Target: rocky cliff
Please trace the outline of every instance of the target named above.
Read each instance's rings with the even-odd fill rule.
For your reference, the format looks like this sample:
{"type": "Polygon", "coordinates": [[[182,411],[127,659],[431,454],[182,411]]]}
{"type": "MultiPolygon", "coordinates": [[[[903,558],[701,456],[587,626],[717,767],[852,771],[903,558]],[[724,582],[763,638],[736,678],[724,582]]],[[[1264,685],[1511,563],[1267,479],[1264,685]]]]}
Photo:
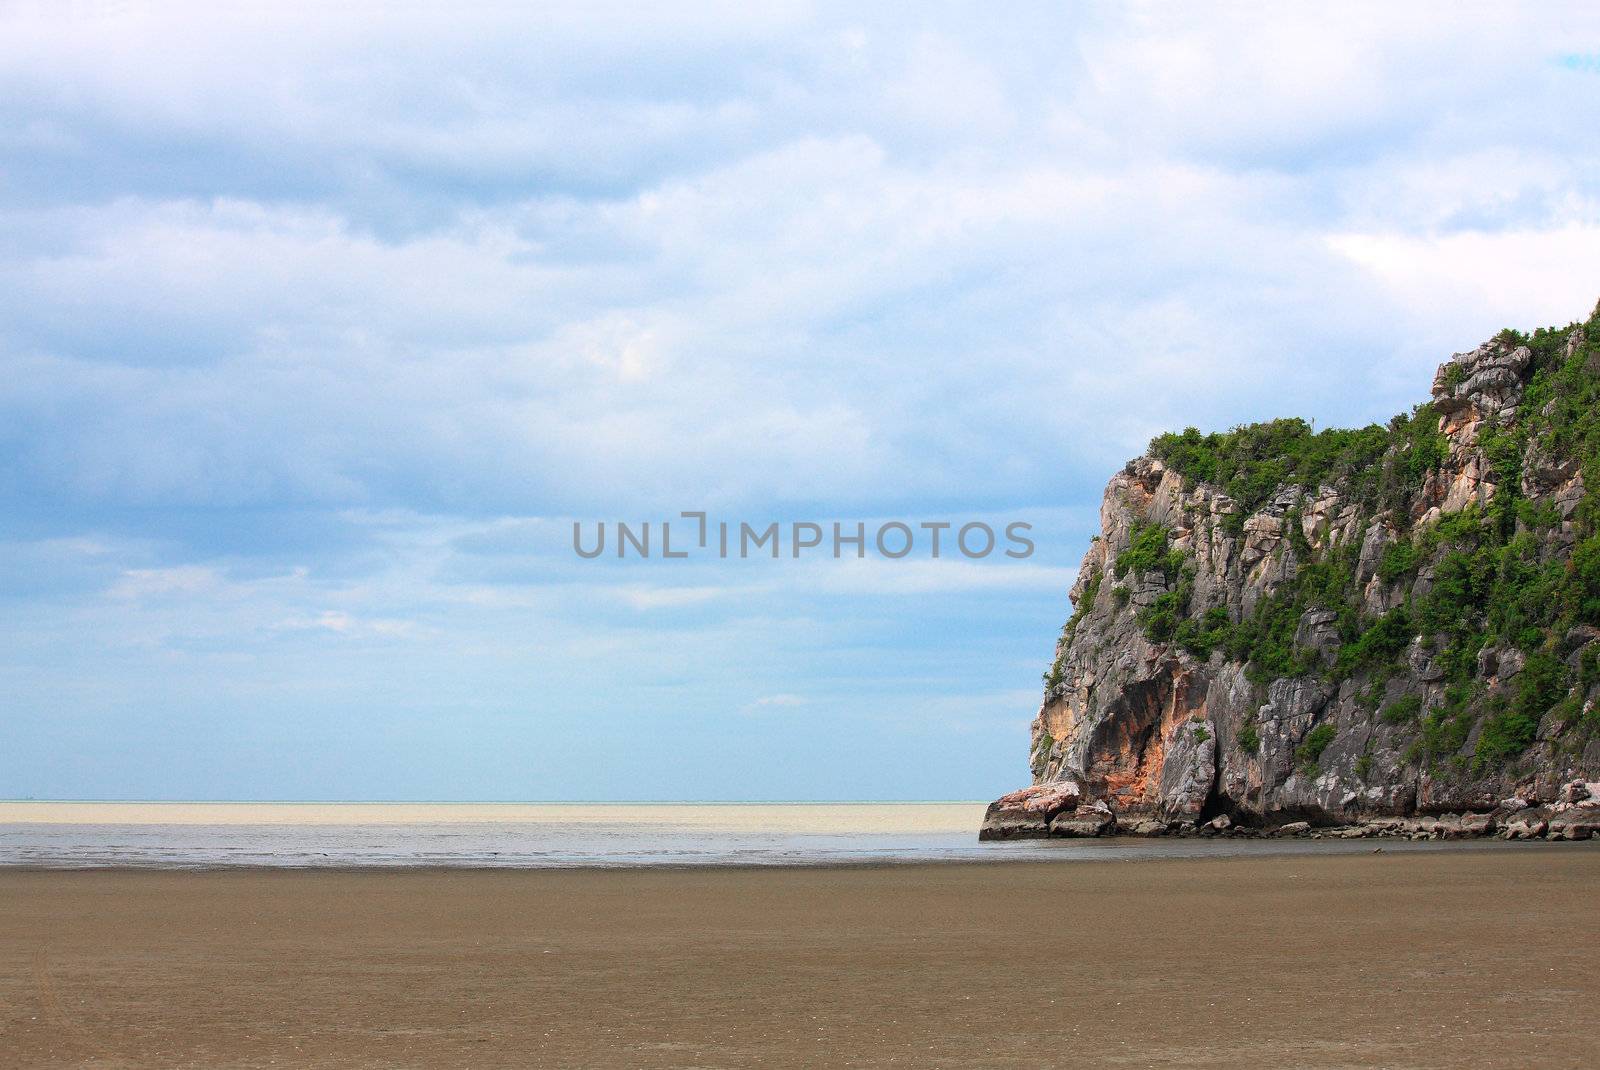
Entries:
{"type": "Polygon", "coordinates": [[[1526,335],[1510,330],[1439,368],[1430,401],[1380,427],[1317,432],[1293,418],[1216,434],[1165,434],[1109,481],[1101,509],[1101,529],[1083,560],[1032,734],[1032,786],[993,804],[984,837],[1335,826],[1436,835],[1440,828],[1583,836],[1600,823],[1600,530],[1600,313],[1585,322],[1526,335]]]}

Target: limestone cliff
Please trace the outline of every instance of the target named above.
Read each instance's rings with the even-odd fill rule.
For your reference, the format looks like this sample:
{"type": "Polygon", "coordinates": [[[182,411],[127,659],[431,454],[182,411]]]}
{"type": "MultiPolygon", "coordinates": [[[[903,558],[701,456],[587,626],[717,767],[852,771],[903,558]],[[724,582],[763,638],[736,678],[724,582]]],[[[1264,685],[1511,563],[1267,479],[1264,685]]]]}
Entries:
{"type": "Polygon", "coordinates": [[[1315,827],[1447,812],[1505,814],[1539,808],[1545,822],[1588,799],[1600,762],[1600,533],[1600,311],[1585,323],[1523,335],[1509,330],[1440,367],[1430,401],[1380,427],[1316,433],[1296,419],[1211,434],[1165,434],[1109,481],[1101,509],[1101,529],[1083,560],[1031,737],[1034,786],[992,806],[985,836],[1171,831],[1197,825],[1269,828],[1303,820],[1315,827]]]}

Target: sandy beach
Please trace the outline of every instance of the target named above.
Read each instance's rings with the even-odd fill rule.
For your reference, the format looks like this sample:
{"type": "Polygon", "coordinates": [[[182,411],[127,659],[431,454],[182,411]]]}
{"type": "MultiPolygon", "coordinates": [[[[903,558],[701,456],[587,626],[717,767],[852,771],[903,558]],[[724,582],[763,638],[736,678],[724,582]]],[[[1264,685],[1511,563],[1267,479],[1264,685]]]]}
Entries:
{"type": "Polygon", "coordinates": [[[1506,850],[1123,862],[695,870],[465,871],[0,872],[0,1064],[18,1067],[230,1067],[1239,1066],[1594,1066],[1600,1054],[1591,1012],[1600,994],[1592,913],[1600,850],[1583,844],[1506,850]]]}

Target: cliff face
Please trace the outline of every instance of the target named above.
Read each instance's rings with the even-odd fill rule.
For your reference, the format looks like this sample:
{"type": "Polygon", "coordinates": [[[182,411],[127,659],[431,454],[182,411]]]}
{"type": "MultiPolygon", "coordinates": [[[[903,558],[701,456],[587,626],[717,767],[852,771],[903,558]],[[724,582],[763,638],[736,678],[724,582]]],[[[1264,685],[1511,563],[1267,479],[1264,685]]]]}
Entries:
{"type": "Polygon", "coordinates": [[[1499,814],[1600,802],[1600,765],[1600,504],[1592,487],[1600,487],[1600,314],[1586,323],[1526,336],[1509,331],[1440,367],[1429,402],[1383,427],[1316,433],[1299,420],[1281,420],[1220,435],[1166,434],[1109,481],[1101,509],[1101,531],[1084,557],[1032,734],[1032,787],[992,806],[985,836],[1170,831],[1196,825],[1269,828],[1302,820],[1325,826],[1455,811],[1499,814]]]}

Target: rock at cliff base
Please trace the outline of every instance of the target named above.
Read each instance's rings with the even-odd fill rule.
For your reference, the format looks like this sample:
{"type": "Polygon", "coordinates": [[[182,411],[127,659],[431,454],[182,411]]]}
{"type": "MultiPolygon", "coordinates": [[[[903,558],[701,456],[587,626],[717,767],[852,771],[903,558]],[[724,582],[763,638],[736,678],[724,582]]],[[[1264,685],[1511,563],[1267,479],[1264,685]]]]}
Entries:
{"type": "Polygon", "coordinates": [[[1081,838],[1091,838],[1110,834],[1115,829],[1115,817],[1108,809],[1097,807],[1063,812],[1052,818],[1048,826],[1050,835],[1056,837],[1081,838]]]}
{"type": "Polygon", "coordinates": [[[1586,840],[1600,833],[1600,807],[1588,806],[1572,806],[1554,813],[1549,817],[1546,834],[1548,839],[1559,840],[1586,840]]]}
{"type": "Polygon", "coordinates": [[[1563,803],[1574,804],[1590,800],[1596,788],[1600,788],[1600,784],[1594,784],[1580,779],[1576,779],[1564,785],[1559,793],[1559,801],[1563,803]]]}
{"type": "Polygon", "coordinates": [[[1074,810],[1081,799],[1081,789],[1075,781],[1065,780],[1031,786],[1001,797],[988,807],[979,835],[980,840],[1044,837],[1050,834],[1050,820],[1064,811],[1074,810]]]}
{"type": "Polygon", "coordinates": [[[1524,807],[1505,819],[1503,835],[1508,839],[1532,839],[1542,837],[1547,829],[1547,811],[1540,807],[1524,807]]]}

